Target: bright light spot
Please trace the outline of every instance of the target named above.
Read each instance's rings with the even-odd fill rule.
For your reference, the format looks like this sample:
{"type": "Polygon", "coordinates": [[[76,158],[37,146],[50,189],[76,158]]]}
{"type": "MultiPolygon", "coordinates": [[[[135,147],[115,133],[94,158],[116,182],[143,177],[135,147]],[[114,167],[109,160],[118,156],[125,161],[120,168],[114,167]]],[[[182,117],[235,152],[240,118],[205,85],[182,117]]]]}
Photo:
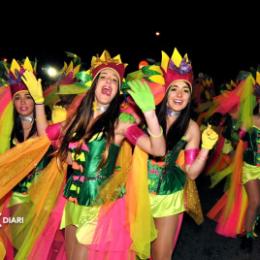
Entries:
{"type": "Polygon", "coordinates": [[[41,69],[48,75],[48,76],[52,78],[56,78],[59,74],[59,73],[58,69],[52,66],[47,66],[41,69]]]}
{"type": "Polygon", "coordinates": [[[49,67],[47,70],[47,74],[51,77],[55,77],[59,74],[58,73],[57,69],[53,67],[49,67]]]}
{"type": "Polygon", "coordinates": [[[160,32],[158,31],[156,31],[155,34],[157,37],[160,36],[160,32]]]}

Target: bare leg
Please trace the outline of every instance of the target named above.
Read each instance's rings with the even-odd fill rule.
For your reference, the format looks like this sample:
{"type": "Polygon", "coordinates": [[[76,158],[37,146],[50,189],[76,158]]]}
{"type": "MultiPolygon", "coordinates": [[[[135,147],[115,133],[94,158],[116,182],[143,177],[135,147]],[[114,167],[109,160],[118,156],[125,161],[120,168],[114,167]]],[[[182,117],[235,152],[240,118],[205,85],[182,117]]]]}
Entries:
{"type": "Polygon", "coordinates": [[[76,231],[77,227],[72,225],[70,225],[65,228],[65,246],[66,256],[67,260],[71,260],[73,255],[73,252],[77,242],[76,235],[76,231]]]}
{"type": "Polygon", "coordinates": [[[179,216],[179,215],[180,214],[172,216],[159,218],[155,218],[155,224],[158,231],[158,236],[156,240],[152,243],[152,259],[155,260],[170,260],[172,256],[174,245],[174,238],[177,231],[179,216]]]}
{"type": "Polygon", "coordinates": [[[70,259],[75,260],[87,260],[87,250],[86,246],[81,244],[77,242],[76,241],[76,245],[74,246],[72,258],[70,259]]]}
{"type": "Polygon", "coordinates": [[[248,206],[246,214],[246,222],[245,224],[246,232],[248,232],[252,231],[253,225],[256,218],[257,212],[259,208],[260,204],[260,181],[258,180],[251,180],[253,181],[248,181],[245,185],[246,192],[248,196],[248,206]]]}

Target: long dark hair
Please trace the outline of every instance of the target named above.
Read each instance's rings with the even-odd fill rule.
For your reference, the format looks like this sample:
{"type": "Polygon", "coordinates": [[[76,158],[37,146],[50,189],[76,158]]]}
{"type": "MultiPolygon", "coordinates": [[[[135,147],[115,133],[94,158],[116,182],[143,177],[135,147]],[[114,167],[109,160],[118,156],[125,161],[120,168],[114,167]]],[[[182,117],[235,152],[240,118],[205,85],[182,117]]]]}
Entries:
{"type": "Polygon", "coordinates": [[[253,113],[253,115],[259,115],[260,114],[259,110],[260,112],[259,108],[260,104],[258,102],[254,108],[253,113]]]}
{"type": "Polygon", "coordinates": [[[164,98],[160,104],[157,109],[157,113],[159,122],[163,129],[163,131],[166,141],[166,145],[167,151],[171,150],[174,146],[182,137],[185,133],[188,127],[191,116],[191,102],[189,101],[186,107],[182,110],[180,114],[176,120],[170,127],[166,135],[167,124],[166,120],[167,116],[166,117],[167,109],[167,102],[169,89],[164,98]]]}
{"type": "MultiPolygon", "coordinates": [[[[14,138],[17,139],[18,142],[22,142],[25,141],[24,138],[24,133],[22,125],[22,122],[18,112],[14,108],[14,124],[11,135],[11,146],[13,146],[12,141],[14,138]]],[[[33,116],[33,124],[28,136],[27,139],[36,134],[37,132],[36,122],[35,117],[35,109],[34,107],[33,116]]]]}
{"type": "Polygon", "coordinates": [[[119,111],[121,100],[119,93],[119,89],[116,95],[111,102],[107,110],[98,117],[90,127],[90,122],[93,116],[93,110],[92,106],[95,99],[95,92],[98,79],[99,75],[93,82],[91,87],[84,98],[79,106],[78,111],[75,117],[66,130],[62,141],[61,146],[58,152],[58,156],[60,157],[61,161],[65,161],[67,159],[69,143],[79,141],[82,143],[87,142],[97,133],[102,133],[103,137],[107,139],[106,147],[102,161],[102,165],[105,163],[108,152],[108,149],[114,138],[114,127],[119,115],[119,111]]]}

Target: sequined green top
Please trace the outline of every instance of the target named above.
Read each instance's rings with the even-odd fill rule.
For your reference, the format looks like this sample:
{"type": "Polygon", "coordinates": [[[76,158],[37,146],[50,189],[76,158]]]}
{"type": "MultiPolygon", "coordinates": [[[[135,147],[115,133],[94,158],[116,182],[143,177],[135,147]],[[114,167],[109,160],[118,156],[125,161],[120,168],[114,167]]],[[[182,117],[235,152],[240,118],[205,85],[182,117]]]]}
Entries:
{"type": "Polygon", "coordinates": [[[255,126],[253,126],[246,136],[245,139],[247,142],[248,146],[244,154],[244,161],[249,164],[257,166],[260,166],[260,129],[255,126]]]}
{"type": "Polygon", "coordinates": [[[69,178],[65,187],[64,194],[66,198],[72,197],[77,199],[77,200],[80,205],[89,206],[93,205],[97,203],[96,199],[99,193],[100,186],[113,174],[114,169],[118,153],[119,153],[119,146],[113,144],[109,147],[109,151],[107,160],[105,165],[99,170],[99,165],[102,158],[102,154],[105,148],[106,144],[106,140],[103,138],[97,138],[87,143],[81,150],[80,153],[75,153],[77,147],[70,149],[72,153],[72,157],[77,166],[77,167],[74,166],[73,172],[69,178]]]}
{"type": "Polygon", "coordinates": [[[154,193],[160,195],[168,195],[183,189],[185,183],[186,175],[180,167],[176,163],[179,154],[184,148],[187,142],[185,140],[181,139],[173,148],[172,150],[168,152],[164,158],[164,160],[158,161],[151,159],[148,160],[148,177],[149,181],[148,188],[150,193],[154,193]]]}

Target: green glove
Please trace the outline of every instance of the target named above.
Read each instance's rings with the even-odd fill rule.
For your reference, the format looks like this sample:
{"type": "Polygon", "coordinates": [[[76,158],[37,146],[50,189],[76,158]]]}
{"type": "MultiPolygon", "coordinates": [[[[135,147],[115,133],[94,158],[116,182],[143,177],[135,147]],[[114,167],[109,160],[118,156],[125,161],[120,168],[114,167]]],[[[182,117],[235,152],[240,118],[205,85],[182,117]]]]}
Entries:
{"type": "Polygon", "coordinates": [[[216,143],[218,139],[218,135],[211,127],[211,125],[210,125],[203,131],[202,136],[202,148],[209,150],[211,150],[214,146],[216,143]]]}
{"type": "Polygon", "coordinates": [[[134,80],[127,83],[129,85],[130,89],[130,90],[127,91],[131,96],[134,100],[137,105],[142,111],[142,112],[146,112],[151,110],[155,110],[155,106],[154,97],[148,85],[140,80],[134,80]]]}
{"type": "Polygon", "coordinates": [[[38,79],[38,81],[33,73],[34,72],[26,71],[25,71],[22,77],[23,82],[24,82],[27,87],[30,94],[34,100],[36,104],[43,104],[44,102],[43,92],[42,90],[41,79],[38,79]]]}

